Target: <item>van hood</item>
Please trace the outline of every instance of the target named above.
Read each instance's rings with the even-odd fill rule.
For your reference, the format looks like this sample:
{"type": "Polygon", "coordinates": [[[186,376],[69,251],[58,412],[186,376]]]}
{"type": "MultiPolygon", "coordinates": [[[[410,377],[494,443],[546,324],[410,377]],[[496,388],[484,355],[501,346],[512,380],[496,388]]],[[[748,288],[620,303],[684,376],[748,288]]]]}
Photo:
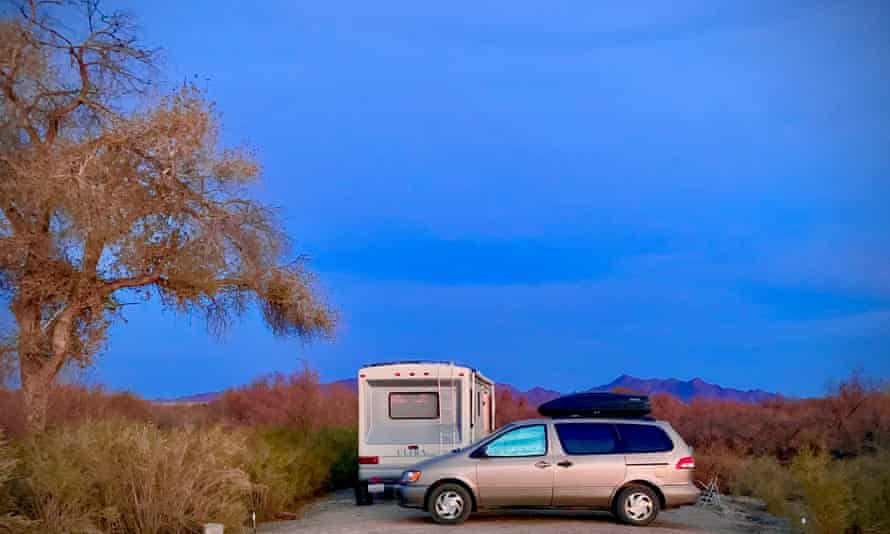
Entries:
{"type": "Polygon", "coordinates": [[[410,469],[421,471],[437,467],[447,462],[456,457],[464,454],[464,451],[458,450],[438,456],[427,459],[413,465],[410,469]]]}

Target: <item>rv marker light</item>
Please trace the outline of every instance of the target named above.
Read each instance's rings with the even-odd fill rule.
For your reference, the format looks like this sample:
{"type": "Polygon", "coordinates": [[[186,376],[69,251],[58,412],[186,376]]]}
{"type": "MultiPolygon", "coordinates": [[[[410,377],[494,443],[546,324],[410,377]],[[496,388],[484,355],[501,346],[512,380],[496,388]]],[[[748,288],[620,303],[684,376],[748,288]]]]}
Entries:
{"type": "Polygon", "coordinates": [[[379,464],[379,456],[359,456],[358,463],[364,465],[374,465],[379,464]]]}

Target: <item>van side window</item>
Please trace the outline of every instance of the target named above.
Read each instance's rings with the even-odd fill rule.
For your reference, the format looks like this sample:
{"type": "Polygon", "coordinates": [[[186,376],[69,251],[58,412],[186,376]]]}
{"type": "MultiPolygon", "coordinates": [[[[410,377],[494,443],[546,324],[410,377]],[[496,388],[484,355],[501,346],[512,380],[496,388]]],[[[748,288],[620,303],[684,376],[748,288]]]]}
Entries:
{"type": "Polygon", "coordinates": [[[545,425],[533,425],[518,428],[501,435],[486,446],[485,452],[488,457],[524,457],[545,455],[547,451],[546,434],[545,425]]]}
{"type": "Polygon", "coordinates": [[[621,452],[619,449],[617,436],[611,424],[597,423],[565,423],[555,425],[558,437],[566,454],[573,455],[582,455],[605,454],[621,452]]]}
{"type": "Polygon", "coordinates": [[[396,393],[394,392],[389,394],[389,415],[391,419],[435,419],[439,417],[439,398],[437,393],[433,392],[402,392],[396,393]]]}
{"type": "Polygon", "coordinates": [[[674,447],[673,442],[665,432],[659,427],[652,425],[617,424],[617,429],[623,444],[624,451],[630,453],[639,453],[664,452],[671,451],[674,447]]]}

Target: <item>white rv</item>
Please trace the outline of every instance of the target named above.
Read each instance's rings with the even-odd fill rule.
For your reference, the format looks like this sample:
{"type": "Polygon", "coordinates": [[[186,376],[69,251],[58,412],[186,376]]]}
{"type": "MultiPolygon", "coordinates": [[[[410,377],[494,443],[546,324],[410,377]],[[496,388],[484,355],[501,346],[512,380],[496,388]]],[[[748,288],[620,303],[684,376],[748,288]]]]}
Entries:
{"type": "Polygon", "coordinates": [[[405,361],[369,365],[360,369],[358,375],[358,452],[359,472],[356,494],[357,505],[371,503],[371,493],[383,492],[386,486],[394,486],[405,469],[426,457],[437,456],[468,445],[495,430],[495,404],[494,383],[476,370],[468,367],[439,362],[405,361]]]}

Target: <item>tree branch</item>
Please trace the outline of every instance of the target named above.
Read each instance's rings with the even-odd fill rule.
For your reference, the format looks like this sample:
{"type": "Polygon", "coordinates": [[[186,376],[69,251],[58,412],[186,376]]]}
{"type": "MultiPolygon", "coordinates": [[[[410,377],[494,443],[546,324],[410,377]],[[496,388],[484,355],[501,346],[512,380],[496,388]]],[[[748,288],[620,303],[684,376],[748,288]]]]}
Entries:
{"type": "Polygon", "coordinates": [[[108,295],[116,291],[121,289],[145,286],[156,283],[161,279],[161,275],[158,273],[151,273],[153,274],[148,274],[115,280],[104,284],[100,290],[101,295],[108,295]]]}

